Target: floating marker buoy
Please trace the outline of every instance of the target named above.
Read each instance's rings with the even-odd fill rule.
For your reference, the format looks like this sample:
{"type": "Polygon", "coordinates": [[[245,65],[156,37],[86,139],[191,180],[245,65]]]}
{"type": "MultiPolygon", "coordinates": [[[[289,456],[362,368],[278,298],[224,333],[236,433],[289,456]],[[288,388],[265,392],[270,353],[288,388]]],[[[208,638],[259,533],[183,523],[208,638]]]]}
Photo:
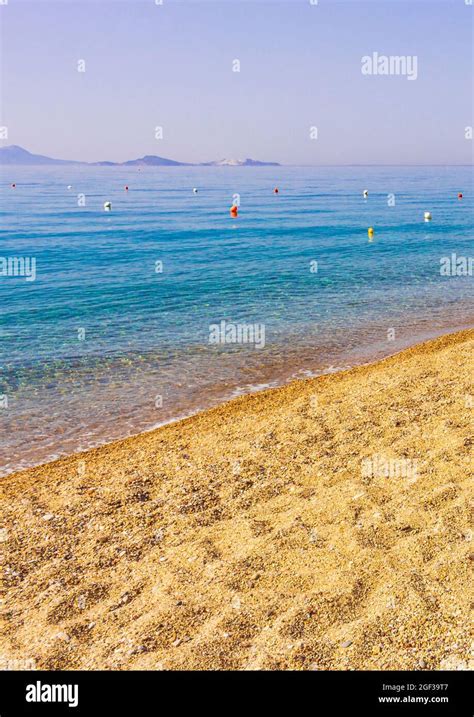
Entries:
{"type": "Polygon", "coordinates": [[[462,193],[458,193],[458,199],[462,199],[463,198],[463,194],[462,193]]]}
{"type": "Polygon", "coordinates": [[[127,190],[128,192],[129,188],[126,184],[125,189],[126,192],[127,190]]]}
{"type": "Polygon", "coordinates": [[[106,201],[103,206],[104,206],[104,211],[111,211],[112,207],[112,205],[110,201],[106,201]]]}
{"type": "Polygon", "coordinates": [[[193,193],[196,194],[198,193],[198,189],[197,188],[193,188],[193,193]]]}
{"type": "Polygon", "coordinates": [[[363,192],[363,196],[364,198],[368,198],[368,190],[364,190],[363,192]]]}
{"type": "Polygon", "coordinates": [[[279,190],[277,186],[276,188],[274,188],[273,192],[274,194],[278,194],[279,192],[279,190]]]}
{"type": "Polygon", "coordinates": [[[432,217],[431,212],[427,211],[425,211],[424,214],[424,220],[427,221],[431,221],[432,217]]]}
{"type": "Polygon", "coordinates": [[[232,205],[230,209],[230,213],[232,217],[237,217],[238,215],[238,208],[236,205],[232,205]]]}
{"type": "Polygon", "coordinates": [[[16,184],[14,183],[12,183],[11,186],[12,188],[16,188],[16,184]]]}
{"type": "Polygon", "coordinates": [[[68,185],[67,188],[69,190],[73,189],[72,188],[72,185],[68,185]]]}
{"type": "Polygon", "coordinates": [[[374,230],[373,227],[369,227],[367,231],[368,231],[368,236],[369,238],[373,238],[374,234],[374,230]]]}

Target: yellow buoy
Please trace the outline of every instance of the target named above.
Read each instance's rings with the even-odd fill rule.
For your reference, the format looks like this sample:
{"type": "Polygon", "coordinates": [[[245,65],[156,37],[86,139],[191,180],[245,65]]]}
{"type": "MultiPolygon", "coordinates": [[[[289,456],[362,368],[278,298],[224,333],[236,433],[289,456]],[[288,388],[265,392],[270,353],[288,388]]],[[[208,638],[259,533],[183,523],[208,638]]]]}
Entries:
{"type": "Polygon", "coordinates": [[[373,227],[369,227],[368,230],[368,237],[371,238],[374,236],[374,231],[373,227]]]}

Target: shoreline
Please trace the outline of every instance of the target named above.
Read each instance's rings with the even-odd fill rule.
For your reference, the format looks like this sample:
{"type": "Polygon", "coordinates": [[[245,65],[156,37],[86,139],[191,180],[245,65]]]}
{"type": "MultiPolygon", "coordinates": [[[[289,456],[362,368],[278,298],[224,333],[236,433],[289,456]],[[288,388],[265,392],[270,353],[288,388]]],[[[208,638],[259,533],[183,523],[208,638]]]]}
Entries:
{"type": "Polygon", "coordinates": [[[473,554],[468,505],[471,489],[470,470],[474,328],[415,345],[370,364],[242,396],[175,423],[17,473],[3,480],[5,545],[10,559],[5,572],[9,608],[0,653],[10,659],[32,659],[38,669],[236,669],[330,670],[361,669],[473,669],[472,648],[466,628],[469,614],[468,577],[473,554]]]}
{"type": "Polygon", "coordinates": [[[268,383],[251,385],[241,390],[234,388],[230,390],[231,395],[224,395],[214,404],[190,409],[173,417],[155,423],[149,427],[122,437],[109,439],[105,438],[94,441],[89,446],[75,450],[63,455],[54,455],[50,458],[19,468],[14,468],[5,473],[0,467],[0,480],[34,469],[44,467],[71,458],[78,457],[91,451],[111,446],[122,441],[137,438],[142,435],[151,433],[164,427],[176,424],[204,413],[213,410],[242,397],[249,396],[279,389],[296,382],[318,379],[324,376],[338,374],[355,369],[376,364],[379,362],[397,355],[408,349],[416,347],[445,336],[450,336],[473,328],[470,323],[457,327],[453,330],[436,332],[431,336],[420,341],[416,338],[415,343],[405,339],[401,348],[382,356],[372,355],[367,361],[363,360],[352,365],[318,370],[311,372],[306,369],[298,369],[284,377],[283,374],[273,379],[268,379],[268,383]],[[302,372],[306,372],[310,375],[302,376],[302,372]]]}

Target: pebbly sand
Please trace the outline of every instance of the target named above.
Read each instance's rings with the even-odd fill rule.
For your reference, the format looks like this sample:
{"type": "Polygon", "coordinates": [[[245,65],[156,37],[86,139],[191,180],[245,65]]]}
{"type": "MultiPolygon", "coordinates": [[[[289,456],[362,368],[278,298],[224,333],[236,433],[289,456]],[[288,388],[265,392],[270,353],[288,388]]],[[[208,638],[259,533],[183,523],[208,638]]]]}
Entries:
{"type": "Polygon", "coordinates": [[[474,550],[469,511],[472,507],[472,441],[474,329],[425,343],[372,365],[243,397],[161,429],[3,478],[1,536],[6,554],[0,658],[6,668],[36,665],[37,669],[342,669],[472,669],[474,665],[470,615],[474,550]]]}

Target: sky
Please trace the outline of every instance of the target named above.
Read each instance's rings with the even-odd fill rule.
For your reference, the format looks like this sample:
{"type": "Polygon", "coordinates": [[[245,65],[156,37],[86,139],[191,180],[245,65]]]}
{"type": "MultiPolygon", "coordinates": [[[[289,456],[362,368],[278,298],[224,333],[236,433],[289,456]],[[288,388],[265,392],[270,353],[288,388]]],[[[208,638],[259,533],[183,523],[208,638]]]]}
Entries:
{"type": "Polygon", "coordinates": [[[152,153],[181,161],[202,162],[228,157],[259,159],[297,165],[357,164],[466,164],[472,161],[472,140],[466,139],[465,128],[473,124],[473,64],[472,51],[474,7],[468,0],[260,0],[140,0],[9,0],[5,6],[0,0],[1,43],[1,125],[8,127],[8,138],[0,140],[0,146],[18,144],[33,152],[66,159],[123,161],[152,153]],[[374,54],[417,58],[417,76],[363,74],[361,59],[374,54]]]}

